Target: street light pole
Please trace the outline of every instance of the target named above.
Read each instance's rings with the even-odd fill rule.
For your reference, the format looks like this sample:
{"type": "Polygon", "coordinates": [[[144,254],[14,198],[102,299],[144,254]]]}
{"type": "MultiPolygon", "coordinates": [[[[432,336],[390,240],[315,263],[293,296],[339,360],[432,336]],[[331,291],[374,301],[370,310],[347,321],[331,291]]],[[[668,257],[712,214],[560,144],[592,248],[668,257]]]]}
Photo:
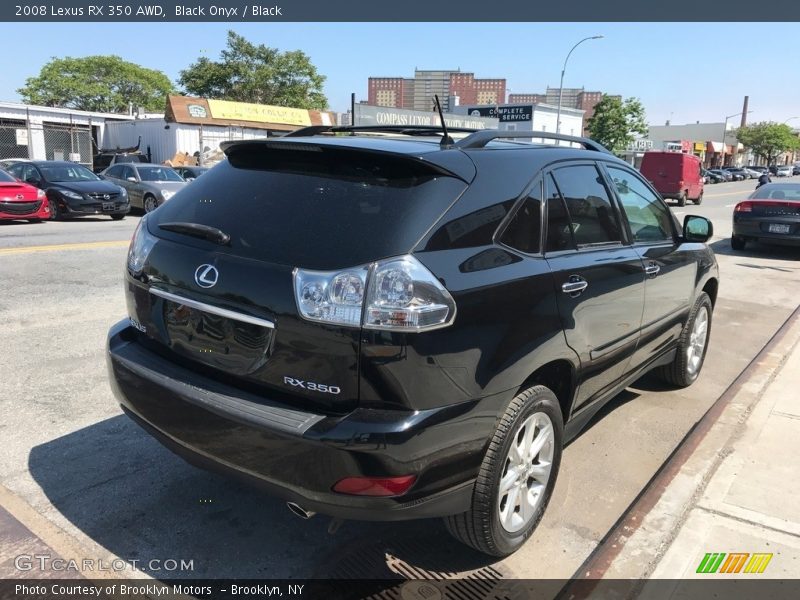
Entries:
{"type": "Polygon", "coordinates": [[[563,84],[567,63],[573,51],[582,43],[589,40],[600,39],[605,36],[597,35],[584,38],[575,44],[570,50],[566,57],[562,68],[560,81],[557,114],[556,134],[560,133],[560,127],[561,123],[560,121],[561,109],[563,94],[563,84]]]}
{"type": "MultiPolygon", "coordinates": [[[[743,111],[735,114],[727,116],[725,118],[722,140],[721,158],[720,163],[720,168],[724,167],[725,149],[725,140],[727,132],[727,123],[729,119],[744,114],[743,111]]],[[[748,114],[754,111],[751,110],[746,112],[748,114]]]]}

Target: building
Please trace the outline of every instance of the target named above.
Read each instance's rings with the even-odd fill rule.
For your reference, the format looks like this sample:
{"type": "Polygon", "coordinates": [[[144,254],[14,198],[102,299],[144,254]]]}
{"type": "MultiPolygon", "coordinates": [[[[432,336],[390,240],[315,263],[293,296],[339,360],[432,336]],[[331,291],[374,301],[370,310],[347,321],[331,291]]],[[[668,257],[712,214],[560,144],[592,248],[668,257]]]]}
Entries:
{"type": "MultiPolygon", "coordinates": [[[[498,128],[502,130],[515,131],[547,132],[556,133],[557,106],[543,103],[534,104],[524,103],[508,103],[496,105],[469,105],[465,104],[454,107],[452,113],[494,118],[499,120],[498,128]]],[[[562,108],[560,134],[579,136],[583,126],[583,111],[579,109],[567,108],[562,108]]],[[[537,140],[534,134],[528,140],[537,140]]]]}
{"type": "MultiPolygon", "coordinates": [[[[588,135],[587,125],[589,120],[594,114],[595,107],[602,99],[605,94],[599,91],[586,91],[582,88],[562,88],[561,108],[570,108],[584,111],[584,126],[580,135],[588,135]]],[[[535,93],[515,93],[509,94],[509,103],[531,103],[536,104],[541,103],[558,106],[559,102],[559,88],[547,87],[545,94],[535,93]]],[[[620,99],[622,96],[612,96],[620,99]]]]}
{"type": "Polygon", "coordinates": [[[697,122],[695,124],[673,125],[668,123],[662,126],[650,125],[647,138],[653,142],[654,149],[662,149],[689,152],[701,158],[705,167],[710,168],[721,166],[739,166],[743,164],[751,164],[752,158],[745,153],[743,145],[739,143],[735,135],[736,124],[729,122],[703,123],[697,122]]]}
{"type": "Polygon", "coordinates": [[[434,95],[438,95],[444,111],[448,111],[457,104],[480,104],[503,103],[505,99],[506,79],[477,79],[473,73],[463,72],[459,69],[451,70],[425,70],[415,69],[414,78],[390,77],[368,77],[368,105],[426,111],[432,111],[434,95]]]}
{"type": "Polygon", "coordinates": [[[0,159],[15,158],[26,158],[34,160],[69,160],[90,166],[97,147],[101,146],[105,137],[107,123],[130,122],[135,118],[130,115],[113,114],[24,104],[13,102],[0,102],[0,159]]]}

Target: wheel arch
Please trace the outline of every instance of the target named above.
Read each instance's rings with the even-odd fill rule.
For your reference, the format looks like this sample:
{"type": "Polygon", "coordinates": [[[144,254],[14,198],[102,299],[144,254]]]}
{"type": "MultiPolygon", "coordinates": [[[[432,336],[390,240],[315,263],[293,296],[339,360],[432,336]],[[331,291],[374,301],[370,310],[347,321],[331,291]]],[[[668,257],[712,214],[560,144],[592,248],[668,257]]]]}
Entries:
{"type": "Polygon", "coordinates": [[[519,388],[518,393],[534,385],[543,385],[549,388],[555,395],[559,403],[565,425],[570,415],[575,393],[577,377],[576,366],[567,359],[557,359],[544,364],[531,373],[519,388]]]}

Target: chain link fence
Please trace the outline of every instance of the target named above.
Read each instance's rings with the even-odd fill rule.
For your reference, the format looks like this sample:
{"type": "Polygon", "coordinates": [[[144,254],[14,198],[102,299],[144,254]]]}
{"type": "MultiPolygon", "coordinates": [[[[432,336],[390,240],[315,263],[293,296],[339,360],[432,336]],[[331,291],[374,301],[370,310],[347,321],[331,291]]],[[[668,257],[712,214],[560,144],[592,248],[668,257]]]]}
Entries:
{"type": "Polygon", "coordinates": [[[23,121],[1,120],[0,125],[0,160],[16,158],[25,159],[67,160],[91,167],[93,154],[91,127],[86,125],[51,123],[31,123],[23,121]]]}

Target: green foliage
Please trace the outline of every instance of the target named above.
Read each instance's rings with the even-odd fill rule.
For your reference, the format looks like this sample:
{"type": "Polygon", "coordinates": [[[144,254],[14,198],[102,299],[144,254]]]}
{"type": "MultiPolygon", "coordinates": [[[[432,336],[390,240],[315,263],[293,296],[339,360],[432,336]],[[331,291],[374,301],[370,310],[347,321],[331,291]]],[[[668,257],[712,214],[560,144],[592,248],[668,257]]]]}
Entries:
{"type": "Polygon", "coordinates": [[[54,58],[43,66],[38,76],[27,79],[25,85],[17,91],[25,102],[53,107],[61,107],[92,111],[119,113],[127,113],[131,102],[135,108],[144,107],[147,111],[163,112],[166,105],[166,96],[173,91],[172,83],[164,73],[128,62],[117,56],[91,56],[80,58],[54,58]]]}
{"type": "Polygon", "coordinates": [[[736,136],[739,142],[752,150],[754,154],[763,159],[769,164],[774,164],[780,154],[784,152],[800,149],[800,140],[789,125],[783,123],[767,122],[762,122],[739,128],[736,132],[736,136]]]}
{"type": "Polygon", "coordinates": [[[213,61],[206,57],[202,57],[180,73],[179,83],[191,95],[207,98],[310,109],[326,109],[328,102],[322,91],[325,77],[319,74],[307,55],[300,50],[283,52],[263,45],[255,45],[232,31],[228,31],[227,48],[221,52],[220,60],[213,61]]]}
{"type": "Polygon", "coordinates": [[[648,129],[645,119],[644,109],[640,101],[634,98],[629,98],[624,101],[617,97],[604,95],[601,101],[596,105],[594,114],[589,120],[587,124],[590,136],[594,140],[600,143],[613,152],[619,154],[625,151],[626,147],[639,135],[645,135],[648,129]]]}

